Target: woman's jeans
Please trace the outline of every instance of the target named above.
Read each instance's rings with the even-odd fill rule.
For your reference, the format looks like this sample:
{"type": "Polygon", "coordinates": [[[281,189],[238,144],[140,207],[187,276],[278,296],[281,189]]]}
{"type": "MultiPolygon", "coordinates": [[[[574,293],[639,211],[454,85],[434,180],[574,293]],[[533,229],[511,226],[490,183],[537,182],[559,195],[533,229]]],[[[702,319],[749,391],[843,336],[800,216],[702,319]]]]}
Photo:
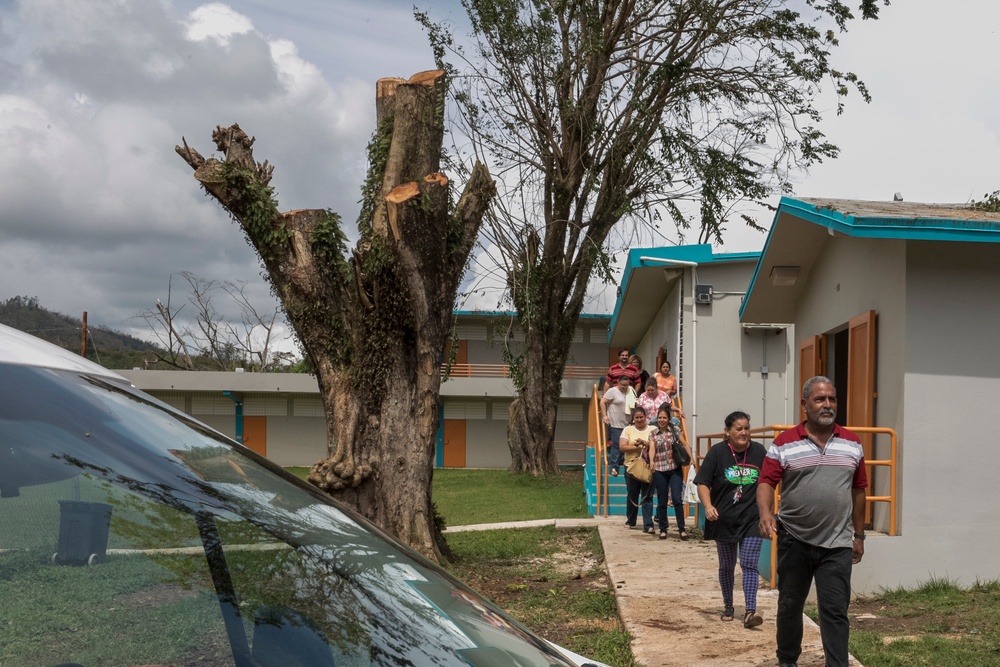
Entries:
{"type": "Polygon", "coordinates": [[[667,510],[668,492],[672,499],[678,531],[685,532],[685,527],[683,505],[683,468],[679,467],[668,471],[654,471],[652,483],[658,498],[656,517],[660,532],[666,532],[668,525],[668,514],[667,510]]]}
{"type": "Polygon", "coordinates": [[[639,504],[642,506],[643,528],[653,529],[653,519],[652,514],[653,510],[652,495],[653,488],[652,484],[645,484],[626,473],[627,495],[626,524],[630,526],[636,525],[639,504]]]}
{"type": "Polygon", "coordinates": [[[609,439],[611,443],[608,459],[609,470],[618,470],[623,464],[623,455],[620,450],[620,439],[624,428],[617,428],[608,426],[609,439]]]}

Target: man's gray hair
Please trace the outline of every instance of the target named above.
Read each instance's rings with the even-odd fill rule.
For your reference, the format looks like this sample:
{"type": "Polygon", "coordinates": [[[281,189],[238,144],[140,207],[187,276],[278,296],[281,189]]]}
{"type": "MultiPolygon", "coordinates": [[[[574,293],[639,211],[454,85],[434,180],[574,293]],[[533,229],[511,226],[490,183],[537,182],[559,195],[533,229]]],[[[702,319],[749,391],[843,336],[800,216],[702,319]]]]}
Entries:
{"type": "Polygon", "coordinates": [[[811,391],[814,385],[818,383],[826,383],[833,386],[833,382],[828,377],[822,376],[815,376],[808,379],[804,384],[802,390],[802,399],[807,401],[811,393],[811,391]]]}

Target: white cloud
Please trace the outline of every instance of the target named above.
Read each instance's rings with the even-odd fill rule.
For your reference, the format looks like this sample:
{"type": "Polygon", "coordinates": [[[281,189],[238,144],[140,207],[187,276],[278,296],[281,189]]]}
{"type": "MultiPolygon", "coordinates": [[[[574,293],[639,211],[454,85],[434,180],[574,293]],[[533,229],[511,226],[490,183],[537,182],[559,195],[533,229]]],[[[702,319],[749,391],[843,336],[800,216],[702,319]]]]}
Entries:
{"type": "Polygon", "coordinates": [[[211,3],[199,7],[190,13],[184,23],[186,27],[185,37],[193,41],[202,41],[211,39],[223,46],[229,46],[231,39],[234,35],[248,34],[254,30],[252,22],[245,16],[237,12],[227,5],[220,3],[211,3]]]}
{"type": "Polygon", "coordinates": [[[0,59],[10,58],[26,76],[0,83],[0,198],[5,210],[0,248],[0,299],[16,295],[38,296],[43,306],[68,313],[89,309],[92,321],[125,328],[128,316],[143,309],[165,293],[169,275],[186,269],[206,279],[254,281],[253,292],[266,303],[274,303],[266,284],[261,282],[259,261],[227,214],[195,183],[189,168],[173,150],[183,137],[205,155],[213,153],[212,128],[236,122],[257,138],[256,157],[276,165],[274,182],[283,208],[331,207],[352,221],[363,170],[363,152],[373,119],[373,84],[356,77],[332,87],[315,64],[303,60],[291,39],[264,39],[247,17],[217,2],[184,15],[168,4],[123,0],[24,0],[19,16],[0,14],[13,39],[6,49],[0,44],[0,59]]]}

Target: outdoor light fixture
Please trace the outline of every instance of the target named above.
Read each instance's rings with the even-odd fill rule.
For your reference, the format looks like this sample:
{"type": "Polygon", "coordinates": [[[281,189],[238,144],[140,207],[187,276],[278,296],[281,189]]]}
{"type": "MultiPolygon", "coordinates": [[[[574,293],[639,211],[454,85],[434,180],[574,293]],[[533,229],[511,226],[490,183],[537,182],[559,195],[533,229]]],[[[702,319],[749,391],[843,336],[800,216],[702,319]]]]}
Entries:
{"type": "Polygon", "coordinates": [[[770,276],[771,281],[774,286],[792,286],[796,283],[800,270],[800,266],[774,266],[771,271],[770,276]]]}

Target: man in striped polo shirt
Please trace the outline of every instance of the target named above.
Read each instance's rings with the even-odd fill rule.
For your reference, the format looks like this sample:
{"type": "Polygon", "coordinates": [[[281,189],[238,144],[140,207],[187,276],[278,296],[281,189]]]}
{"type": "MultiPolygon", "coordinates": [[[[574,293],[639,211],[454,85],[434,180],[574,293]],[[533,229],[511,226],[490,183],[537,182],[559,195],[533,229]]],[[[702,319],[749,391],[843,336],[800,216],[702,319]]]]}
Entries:
{"type": "Polygon", "coordinates": [[[867,477],[862,446],[857,435],[835,423],[837,404],[835,388],[829,378],[817,376],[807,380],[802,389],[802,406],[807,418],[793,430],[785,431],[775,438],[765,460],[758,484],[757,496],[761,535],[769,539],[775,531],[778,536],[778,563],[777,659],[782,667],[795,667],[800,654],[803,629],[803,607],[811,585],[815,581],[826,667],[847,667],[849,663],[848,638],[852,567],[863,557],[867,477]],[[779,515],[773,513],[775,489],[781,483],[779,515]]]}

